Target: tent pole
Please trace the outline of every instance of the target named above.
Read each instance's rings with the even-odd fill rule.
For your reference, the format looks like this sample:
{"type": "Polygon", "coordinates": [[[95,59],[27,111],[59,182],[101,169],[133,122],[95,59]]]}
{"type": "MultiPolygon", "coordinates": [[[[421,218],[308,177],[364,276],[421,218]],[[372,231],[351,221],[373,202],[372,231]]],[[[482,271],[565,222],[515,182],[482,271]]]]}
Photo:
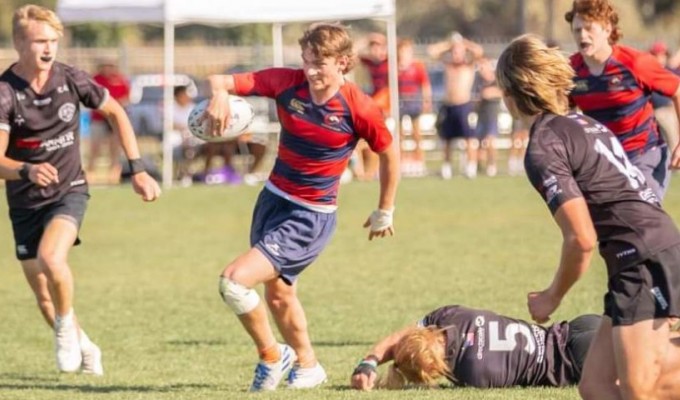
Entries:
{"type": "Polygon", "coordinates": [[[283,40],[282,33],[283,23],[275,23],[272,25],[272,29],[273,51],[274,51],[273,58],[273,67],[283,67],[284,63],[283,56],[283,40]]]}
{"type": "Polygon", "coordinates": [[[400,130],[401,128],[399,110],[398,80],[397,47],[397,40],[396,17],[393,15],[387,18],[387,33],[388,61],[389,71],[388,75],[389,79],[390,105],[391,103],[390,114],[394,122],[394,128],[392,132],[394,140],[398,150],[400,147],[400,130]]]}
{"type": "Polygon", "coordinates": [[[163,86],[164,90],[163,95],[164,102],[162,148],[163,152],[162,183],[165,188],[170,188],[173,183],[173,152],[171,138],[173,131],[174,97],[173,99],[174,83],[174,23],[166,20],[164,24],[164,73],[163,86]]]}

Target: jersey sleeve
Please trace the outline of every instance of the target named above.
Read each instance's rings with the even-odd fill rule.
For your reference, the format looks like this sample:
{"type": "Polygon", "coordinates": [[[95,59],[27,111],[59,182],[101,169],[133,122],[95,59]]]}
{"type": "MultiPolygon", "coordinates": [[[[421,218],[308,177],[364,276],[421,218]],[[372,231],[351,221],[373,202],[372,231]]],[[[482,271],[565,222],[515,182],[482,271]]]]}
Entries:
{"type": "Polygon", "coordinates": [[[430,83],[429,77],[425,66],[422,62],[418,62],[416,63],[417,73],[417,79],[421,86],[429,85],[430,83]]]}
{"type": "Polygon", "coordinates": [[[566,147],[572,145],[565,142],[570,135],[558,135],[550,125],[543,125],[538,132],[532,133],[534,142],[528,151],[525,161],[525,166],[529,180],[542,197],[553,215],[565,203],[571,199],[583,196],[573,176],[569,153],[566,147]]]}
{"type": "Polygon", "coordinates": [[[429,313],[420,320],[417,325],[422,327],[433,326],[441,327],[446,326],[450,324],[450,320],[459,310],[459,306],[453,305],[441,307],[429,313]]]}
{"type": "Polygon", "coordinates": [[[13,91],[9,85],[3,82],[0,82],[0,131],[11,132],[10,123],[10,119],[12,115],[12,111],[14,104],[14,98],[13,91]]]}
{"type": "Polygon", "coordinates": [[[79,99],[87,108],[98,109],[102,107],[104,103],[108,100],[109,94],[108,90],[99,84],[86,72],[72,67],[68,73],[69,80],[70,79],[75,87],[79,99]]]}
{"type": "Polygon", "coordinates": [[[377,153],[385,151],[392,144],[392,135],[385,125],[383,114],[375,103],[367,96],[360,93],[353,97],[353,104],[351,106],[355,116],[354,121],[355,130],[358,136],[366,140],[372,150],[377,153]]]}
{"type": "Polygon", "coordinates": [[[276,98],[280,93],[289,88],[303,82],[305,78],[302,70],[283,68],[271,68],[253,72],[233,74],[235,87],[234,88],[235,94],[243,96],[262,96],[272,98],[276,98]]]}
{"type": "Polygon", "coordinates": [[[643,52],[640,56],[635,58],[635,71],[638,77],[644,86],[667,97],[673,96],[677,91],[680,84],[680,77],[667,69],[663,66],[650,54],[643,52]]]}

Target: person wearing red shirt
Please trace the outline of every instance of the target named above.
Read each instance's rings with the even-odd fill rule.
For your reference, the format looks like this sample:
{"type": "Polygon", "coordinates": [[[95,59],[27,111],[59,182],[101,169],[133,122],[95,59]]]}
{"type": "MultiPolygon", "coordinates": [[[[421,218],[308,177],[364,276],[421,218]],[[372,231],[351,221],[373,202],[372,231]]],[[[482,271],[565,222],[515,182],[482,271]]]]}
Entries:
{"type": "MultiPolygon", "coordinates": [[[[90,152],[88,160],[87,170],[89,174],[93,174],[96,169],[96,163],[102,152],[102,147],[106,146],[108,149],[109,174],[108,179],[110,183],[118,183],[121,171],[121,163],[119,162],[120,152],[120,143],[106,119],[100,112],[94,110],[92,114],[90,144],[90,152]]],[[[120,73],[116,64],[113,61],[107,60],[101,62],[98,68],[98,73],[93,76],[94,81],[108,90],[110,96],[117,101],[124,107],[129,103],[130,86],[126,77],[120,73]]]]}
{"type": "Polygon", "coordinates": [[[345,80],[344,76],[353,66],[354,58],[352,42],[345,27],[338,24],[313,24],[299,40],[302,52],[303,69],[271,68],[249,73],[210,76],[212,98],[204,116],[208,131],[218,137],[229,122],[229,93],[245,96],[257,95],[276,99],[277,111],[281,125],[278,153],[273,170],[258,199],[253,215],[250,238],[251,248],[227,265],[220,277],[219,288],[223,300],[237,316],[256,345],[260,357],[250,391],[274,390],[287,372],[288,388],[309,388],[318,386],[326,380],[326,373],[316,358],[309,336],[304,311],[296,293],[298,275],[314,261],[330,240],[335,228],[337,201],[340,178],[359,139],[364,139],[380,159],[380,194],[377,208],[363,226],[370,227],[369,239],[393,235],[392,216],[399,174],[398,156],[378,106],[354,84],[345,80]],[[266,303],[287,345],[277,343],[267,318],[267,311],[253,287],[264,283],[266,303]]]}
{"type": "Polygon", "coordinates": [[[579,51],[571,56],[571,65],[576,73],[574,80],[575,86],[570,97],[571,102],[588,116],[600,122],[612,131],[622,144],[625,152],[635,166],[641,171],[659,199],[663,198],[669,182],[668,167],[680,168],[680,150],[677,146],[669,159],[669,150],[660,133],[651,102],[651,93],[656,92],[672,98],[676,113],[680,118],[680,78],[666,69],[650,54],[617,43],[622,36],[618,23],[618,14],[608,0],[575,0],[572,5],[572,9],[565,14],[565,19],[570,25],[573,37],[579,51]]]}

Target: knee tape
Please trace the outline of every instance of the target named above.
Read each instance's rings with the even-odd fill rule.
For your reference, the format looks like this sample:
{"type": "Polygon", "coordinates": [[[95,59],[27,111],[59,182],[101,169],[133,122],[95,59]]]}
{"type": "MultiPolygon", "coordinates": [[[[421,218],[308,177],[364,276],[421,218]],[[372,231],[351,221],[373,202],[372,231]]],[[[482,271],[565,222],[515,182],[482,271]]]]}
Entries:
{"type": "Polygon", "coordinates": [[[225,303],[233,310],[236,315],[242,315],[254,310],[260,301],[259,296],[255,290],[247,288],[225,277],[220,277],[219,284],[219,292],[225,303]]]}

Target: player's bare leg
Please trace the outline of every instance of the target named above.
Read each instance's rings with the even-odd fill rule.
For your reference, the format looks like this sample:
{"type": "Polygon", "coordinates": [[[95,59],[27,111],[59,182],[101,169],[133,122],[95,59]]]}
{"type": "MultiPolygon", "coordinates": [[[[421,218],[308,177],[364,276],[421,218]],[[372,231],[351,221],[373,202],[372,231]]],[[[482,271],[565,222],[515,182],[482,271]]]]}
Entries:
{"type": "MultiPolygon", "coordinates": [[[[21,261],[26,279],[34,294],[39,309],[45,321],[51,330],[55,328],[55,309],[47,279],[42,269],[36,259],[21,261]]],[[[103,375],[102,358],[101,351],[97,345],[91,341],[85,332],[79,328],[79,340],[82,360],[81,369],[82,373],[97,375],[103,375]]],[[[79,327],[75,314],[74,313],[75,324],[79,327]]]]}
{"type": "Polygon", "coordinates": [[[67,261],[68,253],[77,237],[77,224],[71,217],[57,216],[48,223],[43,235],[38,249],[37,262],[48,281],[48,285],[50,289],[55,311],[55,319],[54,326],[58,368],[64,372],[74,372],[80,369],[82,361],[82,357],[77,326],[73,310],[73,278],[67,261]]]}
{"type": "Polygon", "coordinates": [[[441,177],[446,180],[451,179],[452,175],[451,158],[451,150],[453,139],[443,139],[443,162],[441,168],[441,177]]]}
{"type": "Polygon", "coordinates": [[[269,260],[257,248],[251,248],[248,252],[244,253],[231,263],[224,271],[220,280],[220,293],[224,301],[236,314],[255,344],[260,358],[250,390],[255,391],[274,390],[287,372],[291,369],[296,357],[291,347],[277,343],[270,325],[265,306],[260,300],[258,295],[252,288],[260,283],[277,279],[278,274],[269,260]]]}
{"type": "Polygon", "coordinates": [[[601,324],[590,346],[584,365],[579,386],[579,392],[582,398],[586,400],[618,400],[622,399],[617,383],[617,372],[613,354],[614,350],[612,338],[612,322],[609,317],[603,316],[601,324]]]}
{"type": "MultiPolygon", "coordinates": [[[[628,326],[620,326],[613,328],[613,336],[614,352],[620,384],[620,388],[623,400],[634,399],[656,399],[659,389],[660,379],[665,369],[674,370],[673,365],[668,365],[667,356],[672,351],[677,349],[677,343],[673,344],[670,339],[670,325],[667,318],[641,321],[628,326]]],[[[676,391],[676,398],[680,397],[680,394],[676,391]]]]}

